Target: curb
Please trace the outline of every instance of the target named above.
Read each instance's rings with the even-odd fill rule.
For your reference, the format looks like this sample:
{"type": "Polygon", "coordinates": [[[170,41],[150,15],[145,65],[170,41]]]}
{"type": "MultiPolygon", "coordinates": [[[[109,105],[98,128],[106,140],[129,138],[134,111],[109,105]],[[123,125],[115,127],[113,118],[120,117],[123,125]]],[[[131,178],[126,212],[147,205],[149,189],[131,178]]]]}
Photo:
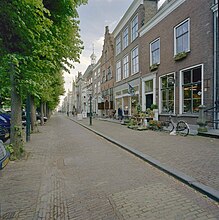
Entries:
{"type": "Polygon", "coordinates": [[[207,137],[218,139],[219,139],[219,136],[215,134],[207,133],[202,132],[198,132],[197,136],[198,134],[198,136],[207,137]]]}
{"type": "Polygon", "coordinates": [[[189,186],[195,189],[205,195],[206,195],[217,202],[219,202],[219,191],[212,188],[201,183],[200,183],[194,178],[187,175],[182,172],[163,164],[159,161],[146,154],[143,153],[131,147],[113,139],[110,137],[102,133],[95,130],[90,127],[83,124],[71,118],[69,119],[71,120],[85,128],[91,131],[107,140],[112,143],[129,152],[143,160],[155,167],[174,177],[189,186]]]}

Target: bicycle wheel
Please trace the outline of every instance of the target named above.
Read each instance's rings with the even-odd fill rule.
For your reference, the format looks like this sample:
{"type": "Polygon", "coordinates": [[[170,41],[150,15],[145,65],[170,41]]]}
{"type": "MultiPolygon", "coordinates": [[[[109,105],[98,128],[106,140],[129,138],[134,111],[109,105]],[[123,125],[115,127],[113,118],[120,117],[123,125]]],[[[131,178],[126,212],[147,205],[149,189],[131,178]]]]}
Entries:
{"type": "Polygon", "coordinates": [[[172,122],[170,121],[165,121],[164,124],[163,128],[165,131],[172,132],[174,128],[174,126],[172,122]]]}
{"type": "Polygon", "coordinates": [[[179,121],[177,124],[176,130],[178,134],[179,134],[183,136],[187,136],[189,133],[189,127],[187,123],[183,121],[179,121]]]}

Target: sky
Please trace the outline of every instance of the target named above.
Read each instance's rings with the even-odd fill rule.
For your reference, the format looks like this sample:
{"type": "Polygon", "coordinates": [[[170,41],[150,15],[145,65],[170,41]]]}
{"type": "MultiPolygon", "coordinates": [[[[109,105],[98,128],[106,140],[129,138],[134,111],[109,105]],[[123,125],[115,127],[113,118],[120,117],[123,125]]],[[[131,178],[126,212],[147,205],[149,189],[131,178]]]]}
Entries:
{"type": "MultiPolygon", "coordinates": [[[[80,32],[81,38],[84,44],[84,49],[81,55],[79,64],[77,63],[74,64],[75,69],[71,69],[71,73],[64,73],[65,84],[65,88],[66,92],[71,89],[72,85],[72,80],[74,79],[78,72],[84,73],[86,69],[91,63],[90,56],[93,52],[93,44],[94,46],[94,51],[97,57],[97,62],[101,55],[104,37],[105,31],[105,26],[109,26],[110,33],[112,33],[114,29],[129,7],[134,0],[88,0],[88,4],[80,6],[78,9],[80,24],[80,32]]],[[[163,2],[165,0],[160,0],[159,4],[163,2]]],[[[65,98],[61,96],[61,102],[65,98]]]]}
{"type": "MultiPolygon", "coordinates": [[[[66,92],[70,89],[71,91],[72,81],[79,71],[84,73],[86,69],[91,63],[90,56],[93,52],[93,44],[94,46],[94,51],[97,57],[97,62],[101,55],[104,37],[105,31],[105,26],[109,26],[109,31],[112,32],[133,1],[134,0],[88,0],[88,4],[80,6],[78,9],[80,24],[80,34],[84,45],[84,49],[81,55],[79,64],[77,63],[74,64],[75,68],[71,69],[71,73],[64,73],[65,84],[65,88],[66,92]]],[[[61,101],[62,101],[64,97],[61,97],[61,101]]]]}

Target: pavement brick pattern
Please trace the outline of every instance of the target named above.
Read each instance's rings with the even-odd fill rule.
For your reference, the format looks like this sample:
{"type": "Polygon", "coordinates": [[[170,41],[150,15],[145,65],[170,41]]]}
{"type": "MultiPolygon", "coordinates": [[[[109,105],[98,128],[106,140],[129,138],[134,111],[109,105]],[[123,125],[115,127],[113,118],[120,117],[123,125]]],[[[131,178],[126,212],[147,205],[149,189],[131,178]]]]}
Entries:
{"type": "MultiPolygon", "coordinates": [[[[171,136],[167,133],[163,132],[149,131],[151,130],[143,131],[136,131],[128,128],[119,124],[106,121],[98,120],[93,120],[92,128],[110,137],[144,153],[150,156],[164,164],[176,169],[196,179],[201,183],[211,187],[219,191],[219,143],[218,139],[196,136],[189,136],[185,137],[177,136],[171,136]]],[[[79,122],[88,125],[90,121],[85,119],[79,122]]]]}
{"type": "Polygon", "coordinates": [[[60,220],[64,219],[83,220],[124,220],[128,219],[132,220],[141,219],[171,219],[175,220],[190,219],[219,219],[219,209],[218,204],[178,181],[125,151],[119,148],[62,116],[56,115],[44,126],[40,128],[40,133],[31,136],[31,142],[25,145],[30,157],[26,160],[11,162],[0,173],[0,219],[25,220],[60,220]]]}
{"type": "Polygon", "coordinates": [[[194,202],[183,195],[162,183],[156,183],[158,184],[149,185],[140,187],[111,195],[115,203],[117,208],[125,219],[167,219],[165,220],[174,219],[208,219],[218,219],[203,209],[194,202]],[[159,196],[156,196],[158,192],[159,196]],[[175,210],[174,212],[171,210],[175,210]]]}

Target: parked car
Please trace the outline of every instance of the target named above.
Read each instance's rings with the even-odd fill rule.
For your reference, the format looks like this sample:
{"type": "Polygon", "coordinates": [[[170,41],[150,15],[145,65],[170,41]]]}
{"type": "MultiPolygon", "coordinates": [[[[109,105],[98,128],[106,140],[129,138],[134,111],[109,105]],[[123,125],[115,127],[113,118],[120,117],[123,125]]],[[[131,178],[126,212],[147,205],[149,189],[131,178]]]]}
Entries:
{"type": "MultiPolygon", "coordinates": [[[[36,117],[37,121],[40,121],[41,119],[41,113],[36,112],[36,117]]],[[[46,122],[48,118],[46,116],[42,117],[44,118],[44,122],[46,122]]]]}
{"type": "Polygon", "coordinates": [[[9,151],[6,150],[4,145],[2,141],[0,139],[0,169],[2,169],[8,164],[10,155],[9,151]]]}
{"type": "Polygon", "coordinates": [[[10,132],[10,120],[7,116],[6,118],[5,116],[0,114],[0,126],[6,129],[10,132]]]}
{"type": "Polygon", "coordinates": [[[10,135],[8,130],[1,126],[0,127],[0,141],[1,139],[4,143],[5,142],[9,139],[10,135]]]}

